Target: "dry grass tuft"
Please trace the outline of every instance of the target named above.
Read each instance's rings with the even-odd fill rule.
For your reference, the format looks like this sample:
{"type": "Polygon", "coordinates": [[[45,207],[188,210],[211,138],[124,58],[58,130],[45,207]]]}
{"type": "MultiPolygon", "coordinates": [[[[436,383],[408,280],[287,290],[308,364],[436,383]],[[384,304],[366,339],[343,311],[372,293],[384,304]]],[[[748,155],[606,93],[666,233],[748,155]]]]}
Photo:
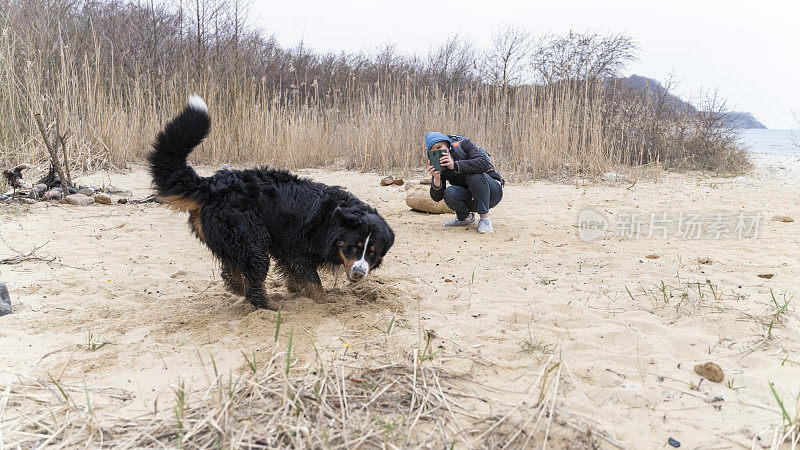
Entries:
{"type": "Polygon", "coordinates": [[[439,448],[452,446],[522,448],[546,441],[551,443],[570,442],[571,448],[596,448],[599,439],[610,439],[579,420],[559,412],[558,401],[564,386],[561,363],[548,360],[522,400],[503,409],[491,411],[485,402],[500,403],[475,392],[469,384],[468,375],[455,375],[411,353],[400,357],[355,357],[340,353],[327,364],[317,361],[304,368],[287,366],[287,353],[275,350],[267,360],[249,359],[240,374],[223,376],[214,368],[215,377],[210,386],[195,391],[181,382],[173,387],[175,397],[171,405],[161,404],[158,412],[130,419],[117,418],[114,412],[131,398],[129,393],[115,389],[98,389],[46,380],[17,377],[7,385],[0,407],[4,406],[2,442],[5,446],[27,448],[49,446],[213,448],[299,448],[403,448],[421,446],[439,448]]]}

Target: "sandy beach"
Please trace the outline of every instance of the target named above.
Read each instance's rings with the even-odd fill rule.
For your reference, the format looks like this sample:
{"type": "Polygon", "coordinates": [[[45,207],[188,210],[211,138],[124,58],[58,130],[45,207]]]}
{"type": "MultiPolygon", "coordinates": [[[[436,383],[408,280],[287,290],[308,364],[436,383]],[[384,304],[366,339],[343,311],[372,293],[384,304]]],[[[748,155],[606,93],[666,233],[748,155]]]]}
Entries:
{"type": "MultiPolygon", "coordinates": [[[[350,285],[343,276],[325,275],[323,282],[336,302],[325,306],[287,292],[273,273],[267,281],[267,294],[282,302],[281,342],[285,342],[291,328],[298,367],[315,358],[315,349],[332,356],[346,347],[368,354],[366,343],[383,338],[390,323],[396,324],[387,345],[408,353],[424,343],[421,337],[429,333],[440,352],[429,363],[469,380],[462,388],[481,398],[491,411],[508,411],[529,390],[543,368],[559,360],[560,380],[555,405],[560,416],[604,436],[602,447],[667,448],[670,437],[686,448],[750,448],[757,433],[766,447],[782,417],[769,383],[796,415],[800,373],[800,300],[794,299],[800,285],[800,195],[800,163],[789,158],[758,156],[753,173],[728,179],[699,173],[662,175],[659,180],[557,183],[544,181],[507,185],[502,203],[493,211],[495,233],[479,236],[474,228],[443,229],[447,217],[413,212],[406,206],[404,186],[380,187],[381,174],[303,169],[302,174],[321,182],[341,185],[379,210],[398,236],[382,267],[360,285],[350,285]],[[750,220],[743,237],[723,234],[694,236],[645,228],[636,236],[620,232],[624,217],[666,217],[674,227],[683,212],[708,216],[723,211],[727,220],[750,220]],[[580,239],[578,215],[588,207],[608,220],[609,229],[594,241],[580,239]],[[716,384],[695,374],[695,364],[715,362],[724,370],[724,380],[716,384]],[[774,215],[790,216],[795,222],[772,221],[774,215]]],[[[114,413],[133,418],[168,402],[178,379],[196,387],[206,384],[208,359],[211,355],[223,372],[242,369],[242,352],[265,352],[275,344],[276,312],[257,309],[225,290],[211,253],[189,233],[185,216],[156,203],[77,206],[41,203],[0,210],[0,259],[34,251],[39,258],[0,266],[0,280],[8,285],[16,312],[0,319],[0,391],[18,375],[121,389],[131,398],[114,413]]],[[[136,199],[151,194],[148,175],[142,167],[127,173],[97,173],[80,178],[79,183],[130,189],[136,199]]]]}

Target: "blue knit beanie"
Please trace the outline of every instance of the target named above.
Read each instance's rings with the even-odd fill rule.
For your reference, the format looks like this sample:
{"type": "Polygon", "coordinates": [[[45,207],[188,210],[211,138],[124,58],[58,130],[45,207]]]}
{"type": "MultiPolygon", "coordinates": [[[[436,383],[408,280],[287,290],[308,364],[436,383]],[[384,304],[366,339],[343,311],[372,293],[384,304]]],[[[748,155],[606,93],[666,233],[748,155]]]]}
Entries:
{"type": "Polygon", "coordinates": [[[430,150],[433,145],[439,142],[444,141],[448,142],[448,146],[450,144],[450,140],[447,136],[442,133],[438,132],[429,132],[425,134],[425,140],[426,150],[430,150]]]}

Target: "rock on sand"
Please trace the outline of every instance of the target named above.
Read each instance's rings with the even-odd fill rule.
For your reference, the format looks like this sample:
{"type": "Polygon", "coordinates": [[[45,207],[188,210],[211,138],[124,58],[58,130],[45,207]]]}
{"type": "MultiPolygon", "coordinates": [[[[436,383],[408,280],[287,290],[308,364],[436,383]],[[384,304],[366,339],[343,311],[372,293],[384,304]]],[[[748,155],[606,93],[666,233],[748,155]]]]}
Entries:
{"type": "Polygon", "coordinates": [[[94,201],[101,204],[105,204],[107,205],[112,203],[111,198],[108,194],[99,193],[94,195],[94,201]]]}
{"type": "Polygon", "coordinates": [[[94,198],[81,194],[71,194],[64,198],[65,202],[69,204],[81,206],[86,206],[91,204],[95,202],[94,198]]]}
{"type": "Polygon", "coordinates": [[[51,200],[56,199],[61,197],[63,193],[61,188],[52,188],[44,193],[43,195],[43,199],[46,200],[51,200]]]}
{"type": "Polygon", "coordinates": [[[789,223],[794,222],[793,218],[787,215],[774,215],[771,217],[771,221],[776,221],[785,223],[789,223]]]}
{"type": "Polygon", "coordinates": [[[720,366],[714,363],[710,362],[705,363],[700,365],[695,365],[694,370],[697,374],[713,382],[718,383],[723,381],[724,377],[724,373],[720,366]]]}
{"type": "Polygon", "coordinates": [[[11,304],[10,295],[6,285],[0,281],[0,317],[14,312],[11,304]]]}
{"type": "Polygon", "coordinates": [[[444,201],[436,202],[432,200],[429,193],[429,189],[423,186],[415,186],[407,192],[406,200],[406,204],[414,210],[435,214],[453,213],[453,211],[446,205],[444,201]]]}

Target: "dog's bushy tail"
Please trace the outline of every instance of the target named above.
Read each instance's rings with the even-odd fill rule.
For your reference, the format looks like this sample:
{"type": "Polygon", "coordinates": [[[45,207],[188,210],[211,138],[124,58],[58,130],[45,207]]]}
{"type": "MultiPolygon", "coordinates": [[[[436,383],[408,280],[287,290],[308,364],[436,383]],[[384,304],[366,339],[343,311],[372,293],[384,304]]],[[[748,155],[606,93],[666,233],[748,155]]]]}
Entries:
{"type": "Polygon", "coordinates": [[[211,123],[206,104],[199,96],[192,95],[183,111],[171,120],[158,135],[153,145],[154,149],[148,156],[152,178],[159,196],[185,196],[195,190],[201,178],[197,174],[187,163],[187,158],[194,148],[202,142],[209,132],[211,123]]]}

